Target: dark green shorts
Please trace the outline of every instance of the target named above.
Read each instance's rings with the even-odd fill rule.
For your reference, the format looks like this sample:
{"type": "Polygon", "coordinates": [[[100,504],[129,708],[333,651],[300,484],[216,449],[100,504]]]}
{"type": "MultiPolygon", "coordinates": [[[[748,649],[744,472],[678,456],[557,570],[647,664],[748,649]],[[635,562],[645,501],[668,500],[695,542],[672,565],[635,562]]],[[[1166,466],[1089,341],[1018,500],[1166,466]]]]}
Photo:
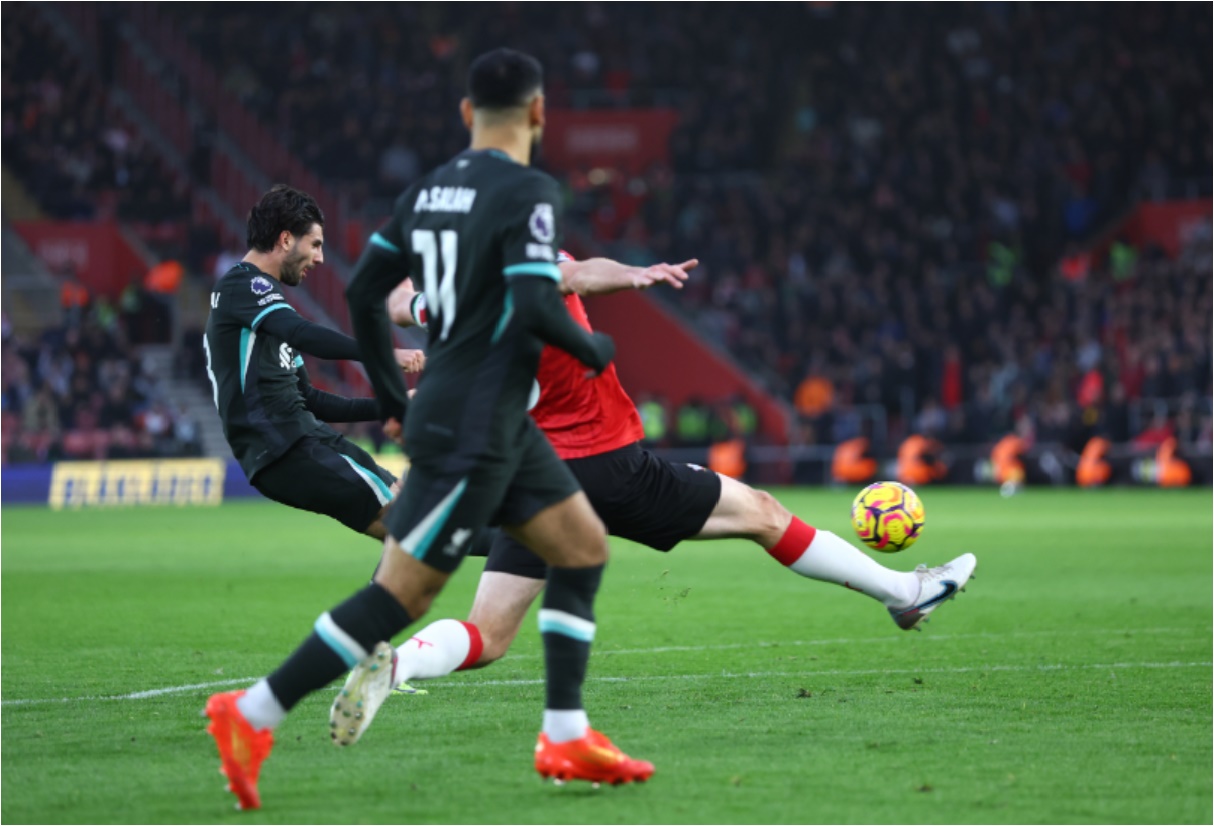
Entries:
{"type": "Polygon", "coordinates": [[[576,480],[531,419],[527,418],[511,456],[497,461],[456,456],[417,457],[411,466],[400,495],[385,519],[390,534],[400,543],[405,552],[439,570],[450,573],[456,569],[482,530],[491,525],[515,525],[525,523],[543,509],[565,500],[580,490],[576,480]]]}
{"type": "Polygon", "coordinates": [[[377,465],[370,455],[337,433],[327,429],[313,431],[299,440],[280,458],[256,474],[251,484],[268,498],[295,508],[328,516],[357,532],[364,533],[391,498],[390,486],[397,480],[390,472],[377,465]]]}

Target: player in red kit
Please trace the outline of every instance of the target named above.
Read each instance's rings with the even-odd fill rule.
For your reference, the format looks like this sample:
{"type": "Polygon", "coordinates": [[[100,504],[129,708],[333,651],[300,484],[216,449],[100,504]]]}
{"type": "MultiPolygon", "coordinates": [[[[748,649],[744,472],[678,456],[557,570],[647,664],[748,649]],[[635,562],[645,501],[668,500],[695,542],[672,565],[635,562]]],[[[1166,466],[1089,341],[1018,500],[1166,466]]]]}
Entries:
{"type": "MultiPolygon", "coordinates": [[[[639,445],[644,429],[635,407],[619,382],[614,365],[595,378],[587,378],[584,366],[565,354],[548,346],[542,354],[531,414],[580,483],[609,533],[666,552],[682,541],[740,537],[754,541],[779,562],[802,576],[845,586],[882,603],[900,629],[913,629],[966,585],[977,563],[969,553],[940,566],[901,573],[884,567],[841,537],[802,522],[769,494],[697,466],[664,461],[639,445]]],[[[545,587],[545,563],[504,533],[494,538],[468,621],[445,619],[432,623],[399,647],[395,678],[403,693],[417,692],[407,682],[443,676],[457,670],[485,666],[504,655],[518,632],[528,608],[545,587]]],[[[562,252],[558,260],[570,315],[587,330],[592,329],[580,297],[667,284],[679,288],[697,261],[640,268],[600,258],[579,262],[562,252]]],[[[425,299],[407,282],[388,298],[393,322],[405,326],[426,322],[425,299]]]]}

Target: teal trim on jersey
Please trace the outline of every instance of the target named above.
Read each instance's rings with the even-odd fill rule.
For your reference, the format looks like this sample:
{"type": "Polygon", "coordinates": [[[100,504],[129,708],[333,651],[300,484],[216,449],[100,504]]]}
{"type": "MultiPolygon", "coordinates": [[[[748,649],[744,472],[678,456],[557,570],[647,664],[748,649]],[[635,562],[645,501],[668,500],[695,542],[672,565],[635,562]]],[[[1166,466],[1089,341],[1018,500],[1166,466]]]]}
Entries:
{"type": "Polygon", "coordinates": [[[513,315],[514,310],[513,303],[513,293],[507,290],[502,314],[491,338],[491,344],[496,344],[508,325],[513,315]]]}
{"type": "Polygon", "coordinates": [[[569,638],[588,643],[593,642],[595,634],[593,630],[588,631],[573,627],[567,624],[547,618],[540,618],[539,622],[539,626],[541,633],[556,633],[569,638]]]}
{"type": "Polygon", "coordinates": [[[245,390],[247,369],[250,362],[254,343],[256,339],[256,334],[251,329],[245,328],[241,328],[240,349],[241,364],[240,377],[242,395],[245,390]]]}
{"type": "Polygon", "coordinates": [[[314,625],[314,630],[318,637],[340,657],[348,668],[353,668],[359,663],[360,659],[347,649],[322,623],[319,618],[314,625]]]}
{"type": "Polygon", "coordinates": [[[293,309],[288,303],[278,303],[267,307],[258,314],[251,323],[250,327],[255,330],[257,326],[265,316],[274,311],[281,309],[293,309]]]}
{"type": "Polygon", "coordinates": [[[388,485],[374,472],[361,466],[349,456],[342,454],[342,456],[352,468],[372,489],[381,505],[385,505],[392,499],[392,494],[388,485]]]}
{"type": "Polygon", "coordinates": [[[466,477],[459,481],[456,485],[430,513],[426,515],[400,543],[405,552],[420,560],[424,560],[435,539],[441,532],[446,522],[469,483],[466,477]]]}
{"type": "Polygon", "coordinates": [[[294,367],[298,368],[304,366],[304,361],[301,355],[297,355],[294,362],[294,367]]]}
{"type": "Polygon", "coordinates": [[[493,148],[486,150],[486,154],[487,154],[512,163],[518,164],[518,162],[507,153],[505,151],[493,148]]]}
{"type": "Polygon", "coordinates": [[[376,231],[370,238],[370,244],[398,255],[401,254],[401,249],[386,239],[376,231]]]}
{"type": "Polygon", "coordinates": [[[528,262],[505,267],[503,273],[506,277],[521,275],[531,275],[548,277],[557,282],[561,282],[561,273],[556,264],[544,262],[528,262]]]}

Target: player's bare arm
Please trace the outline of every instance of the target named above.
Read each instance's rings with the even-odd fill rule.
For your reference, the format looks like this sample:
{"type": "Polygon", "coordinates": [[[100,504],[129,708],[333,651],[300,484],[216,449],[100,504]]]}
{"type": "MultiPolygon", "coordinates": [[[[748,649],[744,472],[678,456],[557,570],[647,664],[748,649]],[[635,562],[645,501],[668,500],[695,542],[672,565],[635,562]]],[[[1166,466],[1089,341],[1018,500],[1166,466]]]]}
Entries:
{"type": "MultiPolygon", "coordinates": [[[[576,294],[584,297],[609,294],[626,290],[645,290],[660,284],[666,284],[676,289],[682,289],[690,271],[699,265],[698,259],[690,259],[679,264],[659,263],[644,267],[631,266],[606,258],[595,258],[582,261],[565,260],[558,263],[562,278],[558,286],[562,294],[576,294]]],[[[389,294],[388,303],[389,314],[393,323],[401,327],[426,326],[426,311],[424,295],[416,291],[410,279],[406,279],[389,294]]]]}
{"type": "Polygon", "coordinates": [[[676,289],[682,289],[684,283],[689,277],[688,273],[698,265],[698,259],[691,259],[679,264],[659,263],[644,267],[631,266],[606,258],[594,258],[581,261],[563,261],[558,264],[562,277],[560,288],[564,294],[575,293],[580,296],[604,295],[626,290],[645,290],[660,284],[666,284],[676,289]]]}

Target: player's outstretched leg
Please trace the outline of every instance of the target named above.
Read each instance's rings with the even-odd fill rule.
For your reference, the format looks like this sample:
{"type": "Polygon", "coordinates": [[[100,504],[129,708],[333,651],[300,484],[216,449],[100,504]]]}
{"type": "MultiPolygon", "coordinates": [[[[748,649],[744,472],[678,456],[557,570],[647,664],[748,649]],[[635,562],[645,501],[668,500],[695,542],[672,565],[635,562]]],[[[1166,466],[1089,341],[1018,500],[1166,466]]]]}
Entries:
{"type": "MultiPolygon", "coordinates": [[[[774,558],[793,572],[812,579],[838,584],[879,601],[895,616],[911,617],[917,606],[928,605],[924,616],[948,598],[932,601],[940,589],[933,583],[958,577],[963,557],[938,568],[901,572],[884,567],[857,547],[832,532],[814,528],[794,516],[772,496],[728,477],[721,477],[720,500],[696,539],[735,537],[751,539],[759,544],[774,558]],[[925,579],[924,571],[937,572],[947,568],[950,573],[925,579]]],[[[897,622],[903,628],[916,627],[920,620],[902,619],[897,622]]],[[[963,578],[969,578],[972,566],[963,578]]]]}
{"type": "Polygon", "coordinates": [[[529,521],[510,532],[550,564],[539,621],[544,647],[546,671],[546,698],[542,731],[536,744],[535,767],[542,776],[560,781],[577,780],[618,784],[647,780],[654,771],[653,764],[627,757],[604,736],[590,728],[581,693],[596,628],[593,607],[607,557],[606,534],[584,494],[580,492],[560,503],[542,510],[529,521]]]}

